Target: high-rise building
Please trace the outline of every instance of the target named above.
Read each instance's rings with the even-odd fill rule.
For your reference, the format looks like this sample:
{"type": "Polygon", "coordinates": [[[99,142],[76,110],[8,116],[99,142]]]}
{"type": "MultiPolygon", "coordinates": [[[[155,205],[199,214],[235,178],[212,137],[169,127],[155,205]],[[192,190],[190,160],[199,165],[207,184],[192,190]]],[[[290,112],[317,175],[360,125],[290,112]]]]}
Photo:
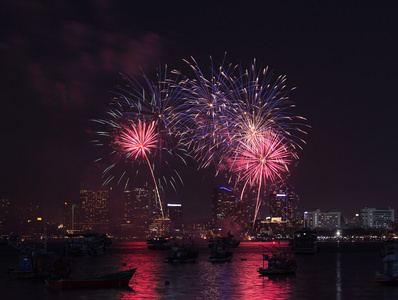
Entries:
{"type": "Polygon", "coordinates": [[[80,190],[80,204],[81,205],[77,206],[78,212],[78,219],[77,221],[78,229],[85,231],[94,231],[108,233],[109,229],[110,222],[109,211],[109,190],[86,190],[80,190]]]}
{"type": "Polygon", "coordinates": [[[361,210],[360,209],[359,220],[360,218],[360,223],[362,227],[371,228],[379,228],[390,229],[392,224],[394,221],[394,209],[390,208],[386,209],[374,208],[365,208],[361,210]]]}
{"type": "Polygon", "coordinates": [[[158,228],[158,224],[162,224],[162,215],[159,202],[156,195],[154,188],[149,185],[139,187],[129,188],[123,191],[123,201],[122,214],[120,220],[120,227],[119,225],[120,232],[123,236],[132,237],[145,238],[149,236],[153,231],[162,230],[161,228],[158,228]]]}
{"type": "Polygon", "coordinates": [[[336,230],[341,229],[341,212],[339,211],[328,211],[330,212],[321,213],[319,216],[319,228],[330,230],[336,230]]]}
{"type": "Polygon", "coordinates": [[[172,222],[176,224],[177,223],[181,223],[182,219],[183,212],[182,208],[182,204],[178,204],[168,203],[167,206],[167,215],[168,217],[171,221],[172,222]]]}
{"type": "Polygon", "coordinates": [[[271,218],[279,218],[285,222],[291,222],[294,218],[294,203],[299,199],[291,186],[285,183],[282,183],[275,189],[270,198],[270,212],[271,218]]]}
{"type": "Polygon", "coordinates": [[[337,211],[321,212],[320,209],[309,211],[304,211],[304,227],[312,229],[320,228],[321,229],[334,230],[341,229],[341,212],[337,211]]]}
{"type": "Polygon", "coordinates": [[[131,224],[133,224],[134,218],[134,194],[133,190],[129,189],[127,189],[123,191],[123,214],[121,219],[121,223],[126,225],[131,224]]]}
{"type": "Polygon", "coordinates": [[[235,217],[238,210],[237,198],[235,196],[232,190],[228,188],[224,187],[218,187],[220,188],[215,188],[212,197],[212,222],[214,227],[218,226],[226,219],[231,217],[235,217]]]}
{"type": "Polygon", "coordinates": [[[320,209],[315,209],[317,210],[305,211],[304,214],[303,218],[304,222],[304,227],[306,228],[315,229],[313,228],[318,228],[319,224],[319,219],[320,209]]]}
{"type": "Polygon", "coordinates": [[[145,186],[147,187],[134,188],[132,196],[133,206],[133,216],[132,220],[135,227],[135,234],[140,237],[146,236],[151,232],[149,227],[153,220],[157,218],[159,213],[156,206],[155,200],[155,194],[153,188],[145,186]]]}
{"type": "Polygon", "coordinates": [[[65,202],[64,204],[63,219],[63,225],[67,232],[72,233],[74,232],[78,229],[77,222],[80,218],[79,217],[80,210],[78,208],[80,203],[76,202],[65,202]]]}

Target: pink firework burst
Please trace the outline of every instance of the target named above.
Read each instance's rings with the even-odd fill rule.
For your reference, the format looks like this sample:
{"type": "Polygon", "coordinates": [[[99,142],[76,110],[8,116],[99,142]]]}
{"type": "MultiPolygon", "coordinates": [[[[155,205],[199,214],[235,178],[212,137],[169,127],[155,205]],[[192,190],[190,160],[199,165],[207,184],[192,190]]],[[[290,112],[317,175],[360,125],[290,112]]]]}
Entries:
{"type": "Polygon", "coordinates": [[[149,123],[142,122],[138,119],[138,124],[131,122],[129,127],[125,126],[122,127],[120,134],[115,142],[115,144],[119,146],[121,150],[127,158],[138,159],[143,158],[147,164],[150,170],[155,187],[158,198],[160,210],[162,215],[162,219],[164,219],[163,205],[162,204],[158,186],[155,177],[152,166],[149,160],[148,155],[152,153],[150,152],[157,149],[158,133],[155,126],[155,122],[153,121],[149,123]]]}
{"type": "Polygon", "coordinates": [[[117,139],[116,144],[120,147],[122,151],[127,157],[131,157],[134,159],[144,158],[147,160],[149,155],[151,151],[156,149],[157,146],[158,134],[155,130],[155,126],[154,122],[148,123],[138,121],[138,125],[131,122],[131,127],[124,126],[121,130],[120,134],[117,139]]]}
{"type": "Polygon", "coordinates": [[[292,159],[295,155],[283,142],[283,138],[276,134],[269,131],[268,133],[254,136],[250,135],[250,138],[240,140],[239,142],[240,146],[235,150],[234,156],[232,159],[232,170],[237,173],[240,181],[244,182],[244,187],[242,190],[242,196],[247,185],[258,187],[258,191],[253,225],[255,223],[261,202],[260,199],[261,189],[266,187],[268,182],[274,182],[277,178],[281,178],[282,174],[289,171],[288,166],[293,160],[292,159]]]}

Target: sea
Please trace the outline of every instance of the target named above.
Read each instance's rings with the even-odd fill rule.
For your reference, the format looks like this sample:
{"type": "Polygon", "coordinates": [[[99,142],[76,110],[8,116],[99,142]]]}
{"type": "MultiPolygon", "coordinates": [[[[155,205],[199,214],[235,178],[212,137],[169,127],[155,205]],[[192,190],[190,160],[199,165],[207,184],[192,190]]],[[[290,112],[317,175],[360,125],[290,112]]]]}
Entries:
{"type": "Polygon", "coordinates": [[[262,252],[275,245],[270,242],[241,242],[239,247],[233,249],[234,255],[231,262],[219,263],[209,263],[210,249],[206,243],[196,243],[200,255],[196,263],[180,264],[171,264],[163,261],[169,254],[168,250],[149,250],[145,242],[128,242],[114,241],[101,255],[74,258],[74,269],[69,277],[91,277],[130,268],[138,268],[127,288],[79,289],[48,289],[43,279],[22,279],[10,278],[7,272],[8,267],[18,264],[18,252],[8,246],[0,246],[0,283],[1,299],[21,300],[26,299],[88,300],[133,299],[269,299],[293,300],[330,299],[398,299],[398,286],[384,286],[374,281],[375,273],[384,269],[381,254],[382,242],[319,242],[319,252],[315,254],[296,254],[297,268],[295,275],[283,276],[259,276],[258,269],[262,264],[262,252]]]}

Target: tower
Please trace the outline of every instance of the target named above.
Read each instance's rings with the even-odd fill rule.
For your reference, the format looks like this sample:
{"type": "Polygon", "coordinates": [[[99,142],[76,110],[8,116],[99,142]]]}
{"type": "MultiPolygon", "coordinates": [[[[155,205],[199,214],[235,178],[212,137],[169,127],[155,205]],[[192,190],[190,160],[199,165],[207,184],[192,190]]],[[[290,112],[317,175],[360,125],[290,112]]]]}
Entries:
{"type": "Polygon", "coordinates": [[[226,187],[220,187],[214,189],[212,199],[212,221],[213,227],[218,227],[226,218],[231,217],[235,217],[235,213],[237,212],[237,201],[232,190],[226,187]]]}
{"type": "Polygon", "coordinates": [[[80,191],[80,204],[78,207],[78,217],[77,221],[79,229],[85,231],[92,231],[105,232],[109,231],[109,190],[91,190],[85,189],[80,191]]]}
{"type": "Polygon", "coordinates": [[[293,220],[294,212],[294,204],[298,198],[294,192],[292,187],[286,183],[282,183],[275,189],[271,195],[270,200],[270,210],[271,218],[279,218],[285,222],[290,222],[293,220]]]}

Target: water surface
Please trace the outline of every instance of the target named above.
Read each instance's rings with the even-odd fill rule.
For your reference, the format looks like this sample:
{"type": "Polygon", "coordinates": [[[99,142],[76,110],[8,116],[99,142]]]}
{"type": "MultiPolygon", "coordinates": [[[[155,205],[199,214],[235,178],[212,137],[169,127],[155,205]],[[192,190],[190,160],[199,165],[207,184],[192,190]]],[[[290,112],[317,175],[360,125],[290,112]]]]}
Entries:
{"type": "Polygon", "coordinates": [[[17,252],[11,251],[5,246],[1,249],[0,266],[3,271],[0,280],[2,299],[57,299],[61,300],[136,299],[293,299],[398,299],[398,286],[383,286],[373,281],[376,271],[381,271],[383,266],[380,251],[382,243],[320,243],[320,253],[295,255],[298,267],[295,275],[284,277],[264,277],[258,275],[257,270],[261,263],[263,247],[269,248],[272,244],[243,242],[234,250],[234,257],[231,262],[216,264],[208,262],[210,251],[206,244],[197,245],[200,251],[197,263],[181,264],[170,264],[162,261],[168,255],[168,251],[147,250],[146,244],[141,242],[119,242],[115,241],[103,254],[93,257],[83,257],[75,258],[75,267],[70,277],[86,277],[110,273],[130,267],[138,267],[137,271],[133,277],[128,288],[71,290],[52,290],[45,288],[43,280],[11,279],[6,274],[7,266],[17,263],[17,252]]]}

